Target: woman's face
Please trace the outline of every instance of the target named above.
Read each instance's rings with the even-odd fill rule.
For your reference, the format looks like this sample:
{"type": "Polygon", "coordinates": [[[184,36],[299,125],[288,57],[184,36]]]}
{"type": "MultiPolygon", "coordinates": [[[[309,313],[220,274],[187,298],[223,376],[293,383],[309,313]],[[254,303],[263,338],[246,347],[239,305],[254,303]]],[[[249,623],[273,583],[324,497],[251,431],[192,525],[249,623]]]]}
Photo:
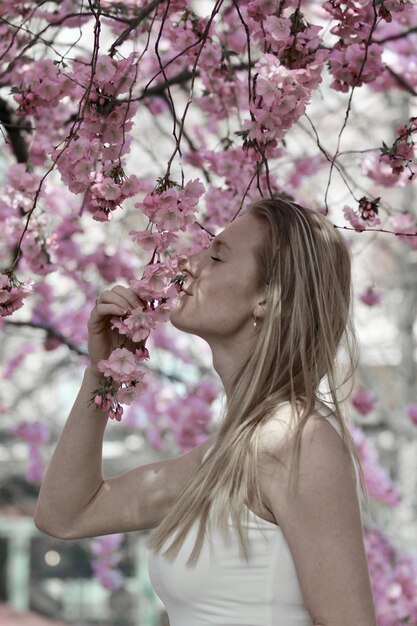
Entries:
{"type": "Polygon", "coordinates": [[[237,218],[212,241],[210,247],[188,258],[181,266],[186,276],[183,288],[192,295],[181,293],[179,304],[171,311],[170,318],[173,325],[179,329],[199,336],[207,340],[232,338],[236,337],[242,339],[248,331],[253,335],[254,312],[258,302],[263,300],[255,290],[257,282],[257,269],[254,251],[264,240],[266,236],[265,227],[262,222],[249,213],[243,213],[237,218]]]}

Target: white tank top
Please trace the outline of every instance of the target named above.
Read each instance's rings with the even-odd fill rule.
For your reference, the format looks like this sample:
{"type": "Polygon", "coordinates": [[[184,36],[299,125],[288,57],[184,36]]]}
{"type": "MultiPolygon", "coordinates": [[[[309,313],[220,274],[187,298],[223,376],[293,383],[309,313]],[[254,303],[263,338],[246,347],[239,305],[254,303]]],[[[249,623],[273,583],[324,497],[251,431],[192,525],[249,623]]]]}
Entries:
{"type": "MultiPolygon", "coordinates": [[[[148,567],[150,579],[154,589],[166,607],[171,626],[312,626],[312,620],[304,605],[292,556],[280,527],[263,519],[249,509],[248,536],[251,549],[251,558],[248,563],[240,554],[237,533],[233,531],[233,523],[228,521],[232,529],[230,543],[225,542],[219,530],[214,530],[203,545],[196,567],[188,567],[186,563],[195,541],[198,522],[192,526],[179,552],[171,563],[160,554],[172,542],[171,536],[157,554],[148,551],[148,567]]],[[[338,422],[331,416],[327,418],[340,434],[338,422]]],[[[360,504],[358,472],[355,464],[358,499],[360,504]]]]}

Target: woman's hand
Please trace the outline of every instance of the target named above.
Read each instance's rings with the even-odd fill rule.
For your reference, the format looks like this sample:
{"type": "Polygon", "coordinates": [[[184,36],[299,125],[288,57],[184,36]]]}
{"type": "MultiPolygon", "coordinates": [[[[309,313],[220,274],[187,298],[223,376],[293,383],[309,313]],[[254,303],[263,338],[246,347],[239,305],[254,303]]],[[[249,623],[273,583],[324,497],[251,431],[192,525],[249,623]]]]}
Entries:
{"type": "Polygon", "coordinates": [[[121,285],[117,285],[111,289],[105,291],[96,299],[96,304],[92,310],[88,322],[88,352],[90,359],[92,369],[98,371],[97,365],[100,360],[107,359],[113,350],[119,347],[125,347],[133,352],[135,351],[135,344],[124,335],[120,334],[117,329],[111,329],[110,318],[117,316],[123,317],[133,309],[141,305],[143,309],[147,303],[139,298],[132,290],[121,285]]]}

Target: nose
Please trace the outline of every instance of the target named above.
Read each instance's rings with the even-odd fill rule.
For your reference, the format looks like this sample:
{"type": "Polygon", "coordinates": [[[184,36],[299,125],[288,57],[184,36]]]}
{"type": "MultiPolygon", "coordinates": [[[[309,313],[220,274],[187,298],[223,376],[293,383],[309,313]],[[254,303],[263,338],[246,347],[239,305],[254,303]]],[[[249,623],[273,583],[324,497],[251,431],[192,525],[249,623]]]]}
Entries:
{"type": "Polygon", "coordinates": [[[179,270],[182,272],[188,273],[191,277],[195,277],[198,273],[199,263],[201,256],[201,252],[187,257],[184,257],[179,261],[178,266],[179,270]]]}

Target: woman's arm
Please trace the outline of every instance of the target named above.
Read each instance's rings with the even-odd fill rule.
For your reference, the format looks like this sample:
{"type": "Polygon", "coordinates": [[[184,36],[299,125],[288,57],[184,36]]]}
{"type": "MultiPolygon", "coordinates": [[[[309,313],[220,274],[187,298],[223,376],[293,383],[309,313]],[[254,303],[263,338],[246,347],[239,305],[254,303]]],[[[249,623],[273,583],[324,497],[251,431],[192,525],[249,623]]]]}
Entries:
{"type": "Polygon", "coordinates": [[[139,466],[123,474],[107,480],[102,478],[102,444],[107,418],[102,412],[86,406],[92,390],[97,386],[98,376],[87,367],[81,388],[58,442],[41,487],[34,519],[36,526],[46,534],[63,539],[77,539],[115,533],[154,528],[161,522],[185,485],[200,466],[203,454],[212,443],[212,437],[179,457],[139,466]]]}
{"type": "Polygon", "coordinates": [[[89,337],[88,346],[91,365],[85,369],[83,382],[54,452],[41,487],[34,517],[35,525],[46,534],[65,539],[73,539],[152,528],[160,523],[185,485],[201,464],[202,456],[212,441],[206,441],[182,456],[137,467],[122,475],[106,480],[102,477],[102,448],[104,433],[108,418],[102,411],[88,405],[93,391],[98,387],[102,376],[97,366],[99,360],[108,358],[112,350],[126,340],[110,327],[110,317],[125,315],[127,310],[136,307],[142,303],[131,290],[117,285],[111,290],[103,292],[92,312],[88,324],[89,337]]]}
{"type": "Polygon", "coordinates": [[[105,429],[108,419],[104,412],[96,409],[94,405],[88,406],[93,390],[98,387],[102,374],[87,366],[81,387],[58,442],[42,483],[35,512],[34,520],[37,527],[47,533],[65,535],[74,524],[78,516],[88,505],[103,483],[102,470],[102,446],[105,429]]]}
{"type": "Polygon", "coordinates": [[[266,504],[273,513],[282,530],[292,555],[305,605],[316,625],[325,626],[377,626],[373,594],[364,543],[359,505],[350,456],[339,434],[326,420],[310,417],[304,429],[301,440],[300,471],[299,485],[295,494],[288,491],[290,444],[281,445],[279,437],[269,437],[267,445],[269,449],[261,487],[266,504]],[[281,458],[285,466],[274,460],[274,456],[281,458]]]}

